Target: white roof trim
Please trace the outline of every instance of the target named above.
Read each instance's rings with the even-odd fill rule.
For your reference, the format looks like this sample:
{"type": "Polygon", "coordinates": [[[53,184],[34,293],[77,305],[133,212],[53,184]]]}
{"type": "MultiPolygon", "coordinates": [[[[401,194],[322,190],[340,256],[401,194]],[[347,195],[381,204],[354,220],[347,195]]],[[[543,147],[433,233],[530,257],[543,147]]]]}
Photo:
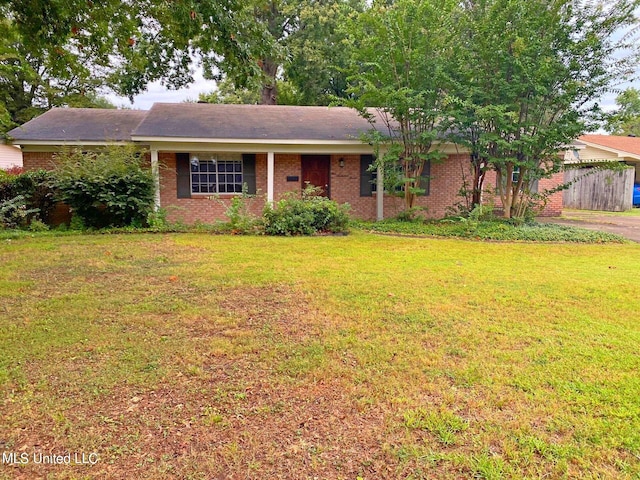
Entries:
{"type": "Polygon", "coordinates": [[[132,136],[132,141],[145,142],[166,142],[174,144],[177,143],[184,143],[237,144],[284,145],[363,145],[363,142],[359,140],[324,140],[302,139],[239,139],[205,138],[177,137],[132,136]]]}
{"type": "Polygon", "coordinates": [[[11,144],[17,146],[53,146],[57,147],[74,146],[99,146],[116,145],[132,143],[130,140],[112,141],[102,141],[88,140],[84,141],[80,140],[59,142],[54,140],[17,140],[11,144]]]}
{"type": "Polygon", "coordinates": [[[638,160],[640,160],[640,155],[606,146],[596,143],[580,139],[579,141],[584,143],[587,146],[617,154],[620,159],[623,160],[627,158],[638,160]]]}

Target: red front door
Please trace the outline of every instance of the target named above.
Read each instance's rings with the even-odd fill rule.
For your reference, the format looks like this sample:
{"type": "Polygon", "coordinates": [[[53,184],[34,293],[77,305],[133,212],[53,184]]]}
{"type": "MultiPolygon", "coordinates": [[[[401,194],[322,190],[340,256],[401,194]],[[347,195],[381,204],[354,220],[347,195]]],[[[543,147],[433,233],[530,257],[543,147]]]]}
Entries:
{"type": "Polygon", "coordinates": [[[322,195],[329,197],[330,195],[330,156],[326,155],[302,155],[301,158],[302,182],[302,188],[305,188],[307,181],[310,185],[322,188],[322,195]]]}

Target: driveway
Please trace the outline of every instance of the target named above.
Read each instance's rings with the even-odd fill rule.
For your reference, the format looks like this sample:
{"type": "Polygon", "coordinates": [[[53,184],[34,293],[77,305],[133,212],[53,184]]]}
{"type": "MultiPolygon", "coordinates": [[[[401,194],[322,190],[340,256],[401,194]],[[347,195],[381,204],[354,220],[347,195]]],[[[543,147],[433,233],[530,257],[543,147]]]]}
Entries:
{"type": "Polygon", "coordinates": [[[579,210],[564,210],[562,217],[541,217],[536,220],[542,223],[552,223],[608,232],[618,234],[630,240],[640,243],[640,210],[636,209],[630,212],[620,213],[579,210]]]}

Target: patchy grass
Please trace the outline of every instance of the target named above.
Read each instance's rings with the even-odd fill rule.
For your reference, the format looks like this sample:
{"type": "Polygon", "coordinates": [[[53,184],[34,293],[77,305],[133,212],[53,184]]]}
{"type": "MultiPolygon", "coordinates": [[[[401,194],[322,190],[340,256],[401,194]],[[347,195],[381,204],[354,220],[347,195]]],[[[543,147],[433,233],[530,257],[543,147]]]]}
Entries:
{"type": "Polygon", "coordinates": [[[473,221],[464,219],[454,220],[426,221],[402,221],[390,219],[379,222],[359,222],[354,225],[360,229],[371,232],[440,237],[450,237],[483,240],[507,241],[552,242],[594,243],[623,243],[627,241],[621,236],[616,234],[562,225],[539,223],[514,225],[501,221],[473,221]]]}
{"type": "Polygon", "coordinates": [[[592,217],[640,217],[640,208],[635,207],[630,210],[623,212],[596,211],[567,209],[563,209],[561,218],[572,220],[582,220],[591,221],[592,217]]]}
{"type": "Polygon", "coordinates": [[[1,479],[142,478],[333,478],[638,478],[640,474],[640,338],[637,270],[640,260],[639,245],[515,244],[480,243],[461,240],[387,237],[356,233],[347,237],[291,238],[214,236],[204,234],[41,237],[6,240],[0,244],[0,437],[3,452],[99,453],[97,465],[0,465],[1,479]]]}

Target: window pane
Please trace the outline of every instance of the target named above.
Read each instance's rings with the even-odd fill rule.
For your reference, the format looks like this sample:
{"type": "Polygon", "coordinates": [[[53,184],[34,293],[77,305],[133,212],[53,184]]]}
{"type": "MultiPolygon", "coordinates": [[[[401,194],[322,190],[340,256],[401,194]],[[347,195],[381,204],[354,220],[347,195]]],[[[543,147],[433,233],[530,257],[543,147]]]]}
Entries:
{"type": "Polygon", "coordinates": [[[226,182],[229,183],[233,183],[234,179],[234,175],[232,174],[227,174],[226,177],[226,182]]]}
{"type": "Polygon", "coordinates": [[[226,185],[222,184],[220,184],[219,187],[219,192],[221,193],[225,193],[227,192],[227,188],[226,185]]]}
{"type": "Polygon", "coordinates": [[[194,185],[196,184],[192,185],[192,193],[199,193],[200,191],[199,185],[194,185]]]}
{"type": "Polygon", "coordinates": [[[235,187],[235,193],[242,193],[242,185],[240,185],[236,184],[235,187]]]}
{"type": "Polygon", "coordinates": [[[236,162],[234,166],[234,171],[237,172],[241,172],[242,170],[242,164],[240,162],[236,162]]]}
{"type": "Polygon", "coordinates": [[[208,176],[205,174],[200,174],[199,177],[200,182],[203,183],[207,183],[208,176]]]}
{"type": "Polygon", "coordinates": [[[240,183],[241,185],[242,181],[242,175],[240,174],[236,174],[235,177],[235,181],[236,183],[240,183]]]}
{"type": "Polygon", "coordinates": [[[212,184],[215,184],[216,180],[215,177],[217,176],[214,174],[209,174],[208,177],[208,182],[212,184]]]}

